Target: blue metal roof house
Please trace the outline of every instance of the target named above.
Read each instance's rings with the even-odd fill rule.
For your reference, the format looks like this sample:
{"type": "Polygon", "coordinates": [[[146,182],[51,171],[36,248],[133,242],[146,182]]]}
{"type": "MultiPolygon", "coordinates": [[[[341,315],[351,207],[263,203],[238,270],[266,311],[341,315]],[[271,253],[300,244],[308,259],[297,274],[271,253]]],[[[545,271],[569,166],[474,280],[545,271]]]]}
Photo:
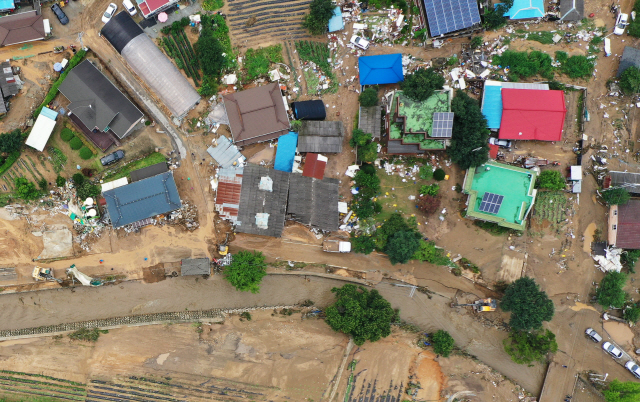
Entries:
{"type": "Polygon", "coordinates": [[[344,29],[344,24],[342,16],[341,9],[338,5],[334,10],[333,13],[333,17],[329,20],[328,24],[328,28],[329,32],[335,32],[344,29]]]}
{"type": "Polygon", "coordinates": [[[544,0],[514,0],[514,4],[510,9],[505,15],[506,16],[513,20],[530,19],[541,18],[545,16],[544,0]]]}
{"type": "Polygon", "coordinates": [[[298,134],[291,132],[281,136],[279,136],[274,165],[274,169],[285,172],[292,172],[298,139],[298,134]]]}
{"type": "Polygon", "coordinates": [[[172,171],[164,173],[141,180],[104,192],[103,195],[107,203],[107,208],[113,227],[117,228],[137,222],[181,208],[182,205],[172,171]]]}
{"type": "Polygon", "coordinates": [[[359,62],[360,84],[365,85],[392,84],[400,82],[404,80],[402,61],[402,54],[390,54],[386,55],[368,56],[359,57],[358,62],[359,62]]]}

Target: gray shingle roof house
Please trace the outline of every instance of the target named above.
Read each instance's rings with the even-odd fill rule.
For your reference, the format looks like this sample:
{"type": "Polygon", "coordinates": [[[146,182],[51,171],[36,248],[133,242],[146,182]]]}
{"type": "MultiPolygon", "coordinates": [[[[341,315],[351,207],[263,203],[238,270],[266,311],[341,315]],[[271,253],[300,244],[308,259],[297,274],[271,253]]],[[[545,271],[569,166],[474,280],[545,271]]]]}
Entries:
{"type": "Polygon", "coordinates": [[[172,171],[161,174],[138,181],[104,192],[103,195],[107,203],[107,208],[113,227],[116,228],[179,209],[182,205],[172,171]]]}
{"type": "Polygon", "coordinates": [[[103,132],[111,131],[120,139],[125,137],[143,117],[142,112],[103,75],[89,60],[85,60],[70,71],[58,89],[71,103],[68,107],[70,113],[75,114],[90,131],[96,129],[103,132]]]}
{"type": "Polygon", "coordinates": [[[276,237],[280,237],[283,231],[289,188],[290,173],[275,170],[250,164],[244,167],[242,175],[242,183],[236,228],[238,232],[276,237]]]}
{"type": "Polygon", "coordinates": [[[210,262],[209,258],[198,258],[194,259],[181,259],[181,276],[200,275],[210,275],[211,273],[210,262]]]}
{"type": "Polygon", "coordinates": [[[584,0],[560,0],[560,21],[580,21],[584,16],[584,0]]]}
{"type": "Polygon", "coordinates": [[[344,137],[344,131],[342,121],[302,121],[302,125],[299,133],[298,142],[298,152],[329,153],[338,153],[342,152],[342,144],[344,137]]]}
{"type": "Polygon", "coordinates": [[[618,78],[627,68],[632,66],[640,68],[640,49],[633,48],[629,46],[625,46],[622,57],[620,61],[619,67],[617,73],[618,78]]]}
{"type": "Polygon", "coordinates": [[[358,128],[362,130],[366,133],[372,134],[374,140],[380,138],[381,132],[381,121],[382,117],[381,110],[381,106],[373,106],[369,107],[360,107],[359,115],[358,128]]]}
{"type": "Polygon", "coordinates": [[[336,179],[325,178],[321,180],[296,174],[291,174],[290,181],[290,190],[288,199],[287,216],[292,219],[303,224],[326,231],[336,231],[339,227],[339,214],[338,207],[339,197],[338,193],[339,189],[339,181],[336,179]]]}

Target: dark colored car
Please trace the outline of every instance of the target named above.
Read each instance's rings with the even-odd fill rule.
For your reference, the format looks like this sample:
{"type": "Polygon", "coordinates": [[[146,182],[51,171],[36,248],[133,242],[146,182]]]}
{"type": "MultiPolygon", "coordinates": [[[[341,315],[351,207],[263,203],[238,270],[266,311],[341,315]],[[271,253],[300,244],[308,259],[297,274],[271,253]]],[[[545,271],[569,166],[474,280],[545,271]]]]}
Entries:
{"type": "Polygon", "coordinates": [[[62,25],[65,25],[69,23],[69,19],[63,11],[61,7],[56,3],[51,6],[51,9],[54,13],[62,25]]]}
{"type": "Polygon", "coordinates": [[[100,159],[101,163],[103,166],[107,166],[116,162],[124,158],[125,154],[123,150],[118,150],[100,159]]]}

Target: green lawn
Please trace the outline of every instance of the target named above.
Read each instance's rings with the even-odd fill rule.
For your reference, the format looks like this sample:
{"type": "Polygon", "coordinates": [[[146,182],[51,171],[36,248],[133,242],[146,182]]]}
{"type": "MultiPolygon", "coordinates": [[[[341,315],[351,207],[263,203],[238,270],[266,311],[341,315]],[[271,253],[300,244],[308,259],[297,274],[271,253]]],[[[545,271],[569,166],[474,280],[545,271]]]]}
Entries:
{"type": "Polygon", "coordinates": [[[158,152],[154,152],[143,158],[133,161],[127,164],[123,165],[116,170],[112,172],[106,174],[103,179],[111,181],[124,177],[128,176],[132,171],[147,167],[158,163],[165,162],[166,160],[165,156],[158,152]]]}
{"type": "Polygon", "coordinates": [[[407,182],[402,182],[403,177],[399,176],[397,173],[392,175],[387,175],[384,169],[378,169],[377,172],[381,182],[381,193],[377,200],[382,203],[383,208],[382,212],[375,216],[376,221],[382,222],[388,218],[392,213],[399,212],[406,218],[419,212],[415,206],[415,200],[409,200],[409,196],[413,195],[417,196],[422,185],[429,183],[416,177],[416,184],[407,177],[407,182]]]}

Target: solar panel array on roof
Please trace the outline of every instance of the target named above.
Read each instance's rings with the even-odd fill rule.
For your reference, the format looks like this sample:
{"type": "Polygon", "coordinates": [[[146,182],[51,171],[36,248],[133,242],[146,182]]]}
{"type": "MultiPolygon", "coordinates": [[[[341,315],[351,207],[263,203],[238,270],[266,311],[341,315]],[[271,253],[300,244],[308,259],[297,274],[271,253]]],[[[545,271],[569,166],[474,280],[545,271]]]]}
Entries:
{"type": "Polygon", "coordinates": [[[433,37],[467,28],[480,23],[480,17],[476,0],[424,0],[430,33],[433,37]]]}
{"type": "Polygon", "coordinates": [[[433,114],[433,119],[431,137],[440,138],[450,138],[452,135],[452,129],[453,123],[454,113],[450,112],[437,112],[433,114]]]}
{"type": "Polygon", "coordinates": [[[479,208],[479,211],[493,214],[497,214],[500,209],[504,196],[488,192],[484,194],[484,195],[479,208]]]}

